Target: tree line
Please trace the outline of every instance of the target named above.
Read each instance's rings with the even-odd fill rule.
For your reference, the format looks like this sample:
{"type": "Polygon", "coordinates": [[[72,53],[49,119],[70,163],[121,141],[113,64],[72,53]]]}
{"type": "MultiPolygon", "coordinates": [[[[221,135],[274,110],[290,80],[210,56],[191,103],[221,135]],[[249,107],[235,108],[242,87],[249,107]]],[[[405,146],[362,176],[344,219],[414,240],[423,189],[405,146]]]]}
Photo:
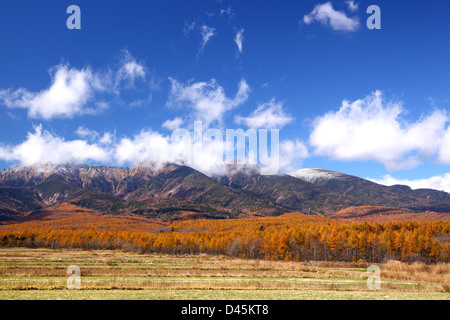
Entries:
{"type": "Polygon", "coordinates": [[[210,254],[255,259],[298,261],[344,261],[353,262],[361,260],[369,262],[381,262],[391,259],[405,261],[450,262],[450,244],[449,239],[450,221],[401,221],[379,222],[350,222],[316,216],[307,216],[300,213],[277,217],[219,220],[198,219],[166,223],[143,218],[97,216],[65,217],[53,220],[34,222],[27,222],[0,226],[0,247],[14,247],[18,246],[48,248],[115,249],[145,253],[186,254],[210,254]]]}

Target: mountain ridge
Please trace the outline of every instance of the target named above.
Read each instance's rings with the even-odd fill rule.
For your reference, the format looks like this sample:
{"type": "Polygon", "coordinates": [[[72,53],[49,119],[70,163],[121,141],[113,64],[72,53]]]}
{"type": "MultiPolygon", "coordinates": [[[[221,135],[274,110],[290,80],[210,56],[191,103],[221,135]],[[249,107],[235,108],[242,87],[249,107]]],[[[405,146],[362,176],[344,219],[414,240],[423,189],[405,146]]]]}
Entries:
{"type": "Polygon", "coordinates": [[[432,189],[413,190],[405,186],[384,186],[358,177],[323,169],[302,169],[293,173],[268,176],[259,174],[257,170],[232,168],[227,175],[210,177],[188,166],[169,164],[156,168],[144,165],[129,167],[116,167],[69,164],[65,165],[36,168],[32,167],[15,167],[7,169],[0,173],[0,219],[12,220],[32,211],[65,202],[96,211],[102,214],[137,215],[160,219],[175,219],[190,213],[209,218],[236,218],[248,216],[248,211],[264,215],[278,215],[296,211],[312,214],[332,215],[348,207],[356,206],[381,206],[416,211],[450,212],[450,194],[432,189]]]}

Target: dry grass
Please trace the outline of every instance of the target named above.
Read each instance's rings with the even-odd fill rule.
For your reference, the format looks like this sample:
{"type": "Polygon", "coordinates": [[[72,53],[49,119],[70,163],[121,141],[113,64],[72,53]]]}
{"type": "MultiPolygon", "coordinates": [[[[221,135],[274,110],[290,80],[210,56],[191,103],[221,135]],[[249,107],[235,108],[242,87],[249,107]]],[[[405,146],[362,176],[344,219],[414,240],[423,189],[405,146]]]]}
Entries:
{"type": "Polygon", "coordinates": [[[450,263],[441,263],[429,265],[422,262],[415,262],[411,264],[405,263],[398,261],[390,260],[381,266],[382,273],[382,277],[390,279],[413,281],[420,283],[432,284],[443,292],[450,292],[450,263]]]}
{"type": "MultiPolygon", "coordinates": [[[[365,264],[332,262],[292,262],[237,259],[224,256],[196,255],[143,255],[113,251],[54,250],[42,249],[0,249],[0,298],[10,295],[16,297],[18,292],[25,292],[30,290],[66,292],[67,266],[76,265],[81,268],[81,291],[110,291],[114,290],[131,291],[155,291],[195,290],[230,291],[242,290],[251,292],[255,291],[294,292],[309,290],[312,292],[343,291],[350,293],[358,293],[370,291],[366,286],[367,274],[365,264]]],[[[413,292],[449,294],[449,264],[426,265],[422,263],[407,264],[396,261],[389,261],[380,266],[382,271],[382,291],[408,293],[413,292]]]]}

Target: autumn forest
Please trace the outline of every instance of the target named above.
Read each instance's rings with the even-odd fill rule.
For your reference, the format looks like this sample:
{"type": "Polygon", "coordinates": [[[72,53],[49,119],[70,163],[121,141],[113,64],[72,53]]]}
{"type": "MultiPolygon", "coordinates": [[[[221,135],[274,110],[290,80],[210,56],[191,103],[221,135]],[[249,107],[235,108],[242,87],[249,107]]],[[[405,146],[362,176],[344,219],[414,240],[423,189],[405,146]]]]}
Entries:
{"type": "Polygon", "coordinates": [[[271,260],[300,261],[311,261],[382,262],[391,259],[404,261],[443,262],[450,262],[450,243],[448,237],[450,229],[450,220],[420,221],[364,221],[354,222],[346,220],[304,215],[300,213],[291,213],[276,217],[260,217],[241,219],[189,219],[172,222],[165,222],[139,217],[107,216],[66,204],[61,204],[51,212],[43,212],[27,221],[0,226],[0,247],[54,248],[109,249],[144,253],[197,254],[204,253],[216,255],[220,254],[232,257],[271,260]]]}

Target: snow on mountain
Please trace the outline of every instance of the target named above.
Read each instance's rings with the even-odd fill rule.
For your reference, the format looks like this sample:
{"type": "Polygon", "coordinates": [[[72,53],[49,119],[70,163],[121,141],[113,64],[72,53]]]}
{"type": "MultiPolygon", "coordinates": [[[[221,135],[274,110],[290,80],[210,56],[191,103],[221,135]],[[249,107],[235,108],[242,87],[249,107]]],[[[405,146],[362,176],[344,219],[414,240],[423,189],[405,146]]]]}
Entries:
{"type": "Polygon", "coordinates": [[[305,168],[291,173],[288,175],[295,177],[311,183],[316,183],[317,181],[341,179],[345,179],[347,175],[337,172],[322,169],[312,168],[305,168]]]}

